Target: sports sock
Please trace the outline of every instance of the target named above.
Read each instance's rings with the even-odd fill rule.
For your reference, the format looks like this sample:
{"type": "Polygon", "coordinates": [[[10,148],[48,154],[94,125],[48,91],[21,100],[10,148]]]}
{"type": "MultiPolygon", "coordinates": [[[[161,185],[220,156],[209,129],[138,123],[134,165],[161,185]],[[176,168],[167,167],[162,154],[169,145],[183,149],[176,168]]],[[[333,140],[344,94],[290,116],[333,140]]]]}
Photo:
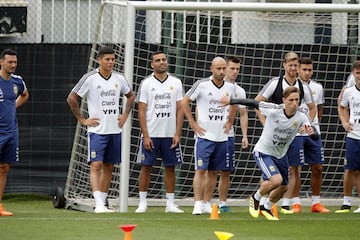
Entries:
{"type": "Polygon", "coordinates": [[[291,199],[292,204],[301,204],[301,201],[299,197],[295,197],[291,199]]]}
{"type": "Polygon", "coordinates": [[[146,204],[147,200],[146,201],[147,196],[147,192],[140,192],[139,190],[139,197],[140,203],[146,204]]]}
{"type": "Polygon", "coordinates": [[[220,208],[226,206],[226,201],[219,201],[219,206],[220,208]]]}
{"type": "Polygon", "coordinates": [[[282,205],[280,206],[290,206],[290,198],[283,198],[282,205]]]}
{"type": "Polygon", "coordinates": [[[314,205],[318,203],[320,203],[320,196],[312,196],[312,205],[314,205]]]}
{"type": "Polygon", "coordinates": [[[344,196],[343,201],[343,205],[351,206],[351,202],[352,198],[351,196],[344,196]]]}
{"type": "Polygon", "coordinates": [[[172,193],[166,193],[166,203],[167,207],[169,205],[174,205],[174,195],[176,194],[172,193]]]}

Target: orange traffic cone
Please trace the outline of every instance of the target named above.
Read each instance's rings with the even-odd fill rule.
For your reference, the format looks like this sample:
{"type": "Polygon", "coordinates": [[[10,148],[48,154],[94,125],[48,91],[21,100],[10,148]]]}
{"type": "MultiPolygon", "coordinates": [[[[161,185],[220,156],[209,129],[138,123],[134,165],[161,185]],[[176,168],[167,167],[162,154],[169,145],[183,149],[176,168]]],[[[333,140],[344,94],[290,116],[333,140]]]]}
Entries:
{"type": "Polygon", "coordinates": [[[274,204],[271,209],[271,212],[274,217],[279,218],[277,206],[278,205],[274,204]]]}
{"type": "Polygon", "coordinates": [[[118,226],[124,231],[124,240],[132,240],[132,230],[137,226],[134,224],[128,224],[126,225],[122,225],[118,226]]]}
{"type": "Polygon", "coordinates": [[[216,203],[213,203],[212,207],[212,211],[210,217],[211,220],[219,220],[219,218],[218,207],[216,203]]]}

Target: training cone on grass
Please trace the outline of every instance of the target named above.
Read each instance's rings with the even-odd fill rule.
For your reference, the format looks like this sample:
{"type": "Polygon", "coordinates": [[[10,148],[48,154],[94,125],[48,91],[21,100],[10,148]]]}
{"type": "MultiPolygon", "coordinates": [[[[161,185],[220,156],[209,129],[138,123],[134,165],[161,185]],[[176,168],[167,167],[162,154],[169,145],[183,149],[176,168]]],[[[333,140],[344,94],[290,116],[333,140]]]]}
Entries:
{"type": "Polygon", "coordinates": [[[274,217],[279,218],[277,206],[278,205],[274,204],[271,209],[271,213],[272,213],[274,217]]]}
{"type": "Polygon", "coordinates": [[[218,239],[221,240],[226,240],[231,239],[234,235],[234,234],[226,232],[214,231],[216,232],[214,232],[218,239]]]}
{"type": "Polygon", "coordinates": [[[219,220],[219,218],[218,207],[216,203],[215,202],[212,206],[212,212],[211,210],[210,220],[219,220]]]}
{"type": "Polygon", "coordinates": [[[122,225],[118,226],[124,231],[124,240],[132,240],[132,230],[137,226],[134,224],[128,224],[126,225],[122,225]]]}

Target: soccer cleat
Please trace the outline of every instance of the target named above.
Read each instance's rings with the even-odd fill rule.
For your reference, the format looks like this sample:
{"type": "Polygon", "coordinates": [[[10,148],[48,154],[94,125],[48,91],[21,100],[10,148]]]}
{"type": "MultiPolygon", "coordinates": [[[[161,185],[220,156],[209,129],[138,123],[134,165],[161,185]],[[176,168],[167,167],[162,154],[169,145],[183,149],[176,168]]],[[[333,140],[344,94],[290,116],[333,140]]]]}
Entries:
{"type": "Polygon", "coordinates": [[[261,206],[260,211],[261,213],[267,220],[272,221],[278,221],[279,219],[272,214],[271,210],[266,209],[266,208],[261,206]]]}
{"type": "Polygon", "coordinates": [[[201,202],[197,203],[197,201],[194,205],[194,207],[192,213],[194,215],[201,215],[203,213],[202,210],[202,206],[201,202]]]}
{"type": "Polygon", "coordinates": [[[295,213],[301,213],[301,206],[302,208],[301,204],[297,203],[296,203],[292,205],[292,212],[295,213]]]}
{"type": "Polygon", "coordinates": [[[140,203],[138,207],[135,211],[135,213],[145,213],[147,209],[147,204],[144,204],[140,203]]]}
{"type": "Polygon", "coordinates": [[[225,205],[226,206],[223,206],[218,209],[218,213],[221,214],[222,213],[226,213],[231,212],[231,211],[230,207],[229,207],[225,205]]]}
{"type": "Polygon", "coordinates": [[[320,203],[315,203],[317,204],[312,205],[311,210],[312,213],[330,213],[330,210],[326,208],[320,203]]]}
{"type": "Polygon", "coordinates": [[[350,213],[351,206],[347,205],[342,205],[342,207],[338,210],[335,211],[335,213],[350,213]]]}
{"type": "Polygon", "coordinates": [[[112,213],[116,211],[106,208],[108,207],[102,206],[97,206],[96,208],[95,206],[94,213],[112,213]]]}
{"type": "Polygon", "coordinates": [[[359,208],[353,211],[353,213],[360,213],[360,206],[359,208]]]}
{"type": "Polygon", "coordinates": [[[0,216],[13,216],[13,213],[6,211],[2,204],[0,204],[0,216]]]}
{"type": "Polygon", "coordinates": [[[254,198],[254,193],[251,197],[250,195],[249,202],[249,211],[250,215],[254,218],[258,218],[259,214],[260,214],[259,201],[254,198]]]}
{"type": "Polygon", "coordinates": [[[183,213],[185,212],[177,207],[178,206],[172,205],[167,205],[165,209],[165,213],[183,213]]]}
{"type": "Polygon", "coordinates": [[[280,213],[282,214],[286,214],[284,215],[289,214],[293,214],[293,211],[289,209],[291,208],[288,206],[281,206],[280,213]]]}

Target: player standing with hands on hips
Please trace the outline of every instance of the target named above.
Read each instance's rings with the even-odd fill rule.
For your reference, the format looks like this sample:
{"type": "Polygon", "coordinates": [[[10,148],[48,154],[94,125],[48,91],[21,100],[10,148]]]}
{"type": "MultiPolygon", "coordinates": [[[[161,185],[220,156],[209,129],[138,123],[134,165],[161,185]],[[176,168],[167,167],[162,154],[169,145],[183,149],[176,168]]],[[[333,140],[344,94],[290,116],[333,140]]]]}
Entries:
{"type": "Polygon", "coordinates": [[[72,112],[76,118],[82,125],[87,126],[88,136],[88,161],[90,164],[90,182],[95,202],[95,207],[94,212],[99,213],[114,212],[105,206],[108,191],[111,183],[114,164],[120,164],[121,160],[121,128],[126,121],[134,104],[135,96],[130,86],[123,75],[113,70],[115,62],[115,54],[113,49],[108,47],[102,47],[98,53],[97,60],[100,67],[87,73],[81,78],[68,95],[67,101],[72,112]],[[87,96],[87,102],[89,117],[85,118],[80,111],[79,100],[87,96]],[[119,107],[122,95],[125,95],[127,99],[125,108],[121,115],[119,107]]]}
{"type": "Polygon", "coordinates": [[[28,101],[29,95],[28,91],[22,77],[14,74],[17,66],[17,52],[11,49],[5,49],[0,54],[0,133],[0,216],[11,216],[14,214],[5,210],[2,204],[2,199],[6,184],[7,176],[11,165],[19,162],[18,126],[16,116],[16,109],[28,101]]]}
{"type": "Polygon", "coordinates": [[[234,104],[240,104],[249,106],[258,109],[266,118],[265,124],[261,135],[253,150],[253,155],[257,165],[262,172],[263,181],[261,182],[260,187],[250,198],[249,205],[249,211],[252,217],[258,218],[260,211],[267,220],[278,220],[278,218],[272,215],[271,208],[283,195],[287,191],[288,177],[288,169],[289,167],[287,153],[289,146],[299,131],[304,131],[316,138],[313,128],[310,124],[309,120],[305,113],[298,111],[300,99],[300,92],[297,87],[291,86],[284,90],[283,95],[283,99],[284,107],[278,105],[249,99],[232,99],[225,96],[220,99],[221,105],[234,104]],[[260,199],[266,195],[270,196],[266,200],[263,206],[260,207],[260,199]]]}

